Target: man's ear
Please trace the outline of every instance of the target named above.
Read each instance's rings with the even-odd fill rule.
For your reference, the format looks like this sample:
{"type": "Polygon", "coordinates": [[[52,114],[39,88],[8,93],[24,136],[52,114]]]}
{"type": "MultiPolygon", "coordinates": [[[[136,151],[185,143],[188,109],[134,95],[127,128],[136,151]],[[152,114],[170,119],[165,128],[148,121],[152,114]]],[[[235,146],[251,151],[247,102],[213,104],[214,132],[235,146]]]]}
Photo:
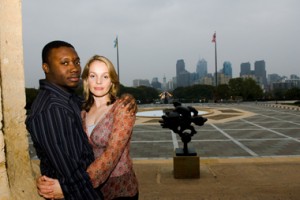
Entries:
{"type": "Polygon", "coordinates": [[[49,73],[49,69],[50,71],[49,66],[47,63],[43,63],[42,66],[43,70],[45,74],[49,73]]]}

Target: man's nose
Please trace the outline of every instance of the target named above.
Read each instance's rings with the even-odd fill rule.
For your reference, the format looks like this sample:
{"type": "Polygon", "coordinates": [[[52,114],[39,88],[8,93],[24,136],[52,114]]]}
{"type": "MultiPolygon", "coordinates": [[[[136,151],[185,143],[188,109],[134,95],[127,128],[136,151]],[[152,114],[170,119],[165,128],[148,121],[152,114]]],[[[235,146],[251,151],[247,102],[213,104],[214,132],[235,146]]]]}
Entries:
{"type": "Polygon", "coordinates": [[[81,66],[80,65],[73,62],[71,62],[71,71],[73,72],[77,72],[81,70],[81,66]]]}

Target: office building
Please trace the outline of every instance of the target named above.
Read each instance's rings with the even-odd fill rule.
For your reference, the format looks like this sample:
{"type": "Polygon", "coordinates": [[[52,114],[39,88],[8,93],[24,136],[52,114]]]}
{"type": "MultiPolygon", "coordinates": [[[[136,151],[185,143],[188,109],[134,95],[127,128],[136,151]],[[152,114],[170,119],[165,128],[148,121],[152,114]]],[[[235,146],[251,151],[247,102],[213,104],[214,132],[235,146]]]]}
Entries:
{"type": "Polygon", "coordinates": [[[207,74],[207,61],[204,59],[202,59],[198,61],[196,69],[196,73],[198,74],[199,79],[200,79],[206,76],[207,74]]]}
{"type": "Polygon", "coordinates": [[[232,78],[232,66],[230,62],[229,61],[225,61],[223,64],[223,74],[229,78],[232,78]]]}
{"type": "Polygon", "coordinates": [[[240,68],[241,68],[240,71],[240,77],[245,77],[246,75],[246,77],[250,75],[251,75],[251,64],[248,62],[244,63],[241,63],[240,68]]]}
{"type": "Polygon", "coordinates": [[[137,79],[133,80],[133,87],[135,87],[144,86],[151,87],[150,83],[148,79],[137,79]]]}
{"type": "Polygon", "coordinates": [[[176,66],[176,73],[177,83],[177,87],[184,87],[189,86],[191,81],[190,80],[191,76],[190,78],[190,74],[189,72],[185,70],[185,64],[183,59],[181,59],[177,61],[176,66]]]}
{"type": "Polygon", "coordinates": [[[258,83],[263,87],[261,88],[265,90],[267,87],[267,83],[266,72],[265,61],[263,60],[259,60],[261,61],[255,61],[254,66],[254,70],[255,76],[258,82],[258,83]]]}

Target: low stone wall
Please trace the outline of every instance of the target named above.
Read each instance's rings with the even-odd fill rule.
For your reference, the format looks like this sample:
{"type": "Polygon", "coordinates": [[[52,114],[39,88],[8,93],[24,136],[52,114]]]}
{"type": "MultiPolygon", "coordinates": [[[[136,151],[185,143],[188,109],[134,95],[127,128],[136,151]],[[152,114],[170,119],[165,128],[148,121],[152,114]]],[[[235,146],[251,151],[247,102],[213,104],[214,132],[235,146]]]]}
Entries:
{"type": "Polygon", "coordinates": [[[287,105],[279,104],[275,104],[271,103],[273,104],[267,103],[259,103],[256,105],[263,106],[276,108],[285,109],[299,111],[300,111],[300,107],[298,106],[287,105]]]}

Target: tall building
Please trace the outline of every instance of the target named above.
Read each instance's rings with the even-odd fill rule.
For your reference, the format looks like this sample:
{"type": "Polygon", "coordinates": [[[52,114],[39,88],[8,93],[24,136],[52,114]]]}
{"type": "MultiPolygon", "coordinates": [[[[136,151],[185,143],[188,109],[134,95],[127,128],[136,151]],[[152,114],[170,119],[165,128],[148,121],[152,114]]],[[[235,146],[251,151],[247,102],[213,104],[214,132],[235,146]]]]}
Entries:
{"type": "Polygon", "coordinates": [[[144,86],[151,87],[150,83],[148,79],[136,79],[134,80],[133,81],[133,87],[144,86]]]}
{"type": "Polygon", "coordinates": [[[300,77],[299,76],[295,74],[291,74],[290,77],[290,79],[300,79],[300,77]]]}
{"type": "Polygon", "coordinates": [[[269,74],[268,77],[268,81],[267,79],[268,83],[268,84],[270,88],[270,90],[271,90],[275,89],[273,87],[273,83],[276,83],[281,81],[282,77],[277,74],[269,74]]]}
{"type": "Polygon", "coordinates": [[[167,85],[166,76],[164,75],[163,79],[162,90],[167,90],[167,85]]]}
{"type": "Polygon", "coordinates": [[[196,69],[196,73],[197,73],[200,79],[206,76],[207,74],[207,61],[204,59],[202,59],[198,61],[196,69]]]}
{"type": "Polygon", "coordinates": [[[191,76],[189,72],[188,71],[185,71],[181,72],[177,78],[177,87],[186,87],[190,85],[190,80],[191,76]]]}
{"type": "Polygon", "coordinates": [[[157,77],[154,77],[151,82],[151,86],[156,89],[160,89],[158,90],[162,89],[162,85],[159,81],[157,77]]]}
{"type": "Polygon", "coordinates": [[[223,64],[223,74],[229,78],[232,78],[232,66],[230,62],[229,61],[225,61],[223,64]]]}
{"type": "Polygon", "coordinates": [[[251,75],[251,64],[248,62],[244,63],[241,63],[240,68],[241,68],[240,71],[240,77],[248,76],[251,75]]]}
{"type": "Polygon", "coordinates": [[[190,74],[189,72],[185,70],[185,64],[183,59],[181,59],[177,61],[176,66],[176,73],[177,83],[177,87],[185,87],[190,85],[190,74]]]}
{"type": "Polygon", "coordinates": [[[218,85],[223,84],[228,84],[230,79],[231,78],[223,73],[218,73],[217,77],[218,79],[218,85]]]}
{"type": "Polygon", "coordinates": [[[265,61],[263,60],[259,60],[261,61],[255,61],[254,66],[254,70],[255,76],[257,79],[257,80],[264,90],[265,89],[267,88],[267,83],[266,72],[265,61]]]}
{"type": "Polygon", "coordinates": [[[178,77],[180,73],[185,71],[185,64],[183,59],[179,59],[181,60],[177,60],[176,67],[176,77],[178,77]]]}

